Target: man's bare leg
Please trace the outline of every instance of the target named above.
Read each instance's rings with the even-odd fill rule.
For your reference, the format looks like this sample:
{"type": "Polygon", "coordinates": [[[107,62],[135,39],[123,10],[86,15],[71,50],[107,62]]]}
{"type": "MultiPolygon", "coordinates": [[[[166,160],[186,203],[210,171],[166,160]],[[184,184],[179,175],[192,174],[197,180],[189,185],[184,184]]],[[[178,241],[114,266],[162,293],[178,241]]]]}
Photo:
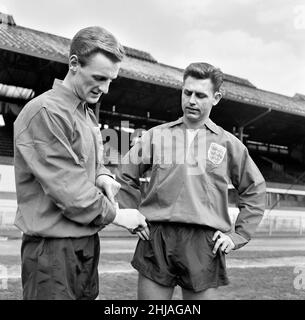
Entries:
{"type": "Polygon", "coordinates": [[[194,292],[190,290],[187,290],[182,288],[182,294],[183,300],[218,300],[219,296],[218,298],[217,288],[210,288],[200,292],[194,292]]]}
{"type": "Polygon", "coordinates": [[[173,295],[174,287],[168,287],[160,285],[157,283],[147,278],[139,273],[138,280],[138,300],[171,300],[173,295]]]}

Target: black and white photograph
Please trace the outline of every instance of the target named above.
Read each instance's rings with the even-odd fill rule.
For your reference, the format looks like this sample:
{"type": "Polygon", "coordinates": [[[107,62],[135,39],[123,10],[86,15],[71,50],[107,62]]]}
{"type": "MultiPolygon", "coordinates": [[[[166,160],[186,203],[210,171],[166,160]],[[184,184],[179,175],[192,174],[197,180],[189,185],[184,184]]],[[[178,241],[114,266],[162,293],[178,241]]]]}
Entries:
{"type": "Polygon", "coordinates": [[[99,314],[106,316],[165,318],[184,316],[195,319],[206,312],[200,301],[305,300],[305,4],[303,0],[187,0],[52,0],[0,0],[0,300],[95,300],[96,305],[104,302],[99,314]]]}

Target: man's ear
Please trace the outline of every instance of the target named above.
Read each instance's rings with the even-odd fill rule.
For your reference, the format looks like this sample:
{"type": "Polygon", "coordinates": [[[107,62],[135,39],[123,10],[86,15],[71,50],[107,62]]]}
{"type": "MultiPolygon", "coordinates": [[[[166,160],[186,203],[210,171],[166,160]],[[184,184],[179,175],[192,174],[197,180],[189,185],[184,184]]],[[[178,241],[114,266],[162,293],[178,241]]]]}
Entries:
{"type": "Polygon", "coordinates": [[[222,96],[221,92],[218,91],[214,93],[214,99],[213,106],[216,106],[219,102],[221,100],[222,96]]]}
{"type": "Polygon", "coordinates": [[[74,73],[76,72],[79,65],[78,57],[76,55],[72,55],[71,57],[70,55],[69,62],[69,70],[73,72],[74,73]]]}

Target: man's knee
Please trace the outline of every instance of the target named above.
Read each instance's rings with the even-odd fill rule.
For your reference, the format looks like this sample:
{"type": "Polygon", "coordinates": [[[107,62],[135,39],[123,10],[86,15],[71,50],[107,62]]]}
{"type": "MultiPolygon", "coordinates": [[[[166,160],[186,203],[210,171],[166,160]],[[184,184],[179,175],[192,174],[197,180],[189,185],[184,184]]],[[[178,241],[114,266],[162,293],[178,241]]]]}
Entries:
{"type": "Polygon", "coordinates": [[[169,287],[161,285],[139,273],[138,282],[138,300],[168,300],[172,298],[174,287],[169,287]]]}
{"type": "Polygon", "coordinates": [[[205,290],[199,292],[195,292],[190,290],[184,289],[182,287],[182,291],[183,299],[186,300],[218,300],[219,298],[218,292],[217,288],[209,288],[205,290]]]}

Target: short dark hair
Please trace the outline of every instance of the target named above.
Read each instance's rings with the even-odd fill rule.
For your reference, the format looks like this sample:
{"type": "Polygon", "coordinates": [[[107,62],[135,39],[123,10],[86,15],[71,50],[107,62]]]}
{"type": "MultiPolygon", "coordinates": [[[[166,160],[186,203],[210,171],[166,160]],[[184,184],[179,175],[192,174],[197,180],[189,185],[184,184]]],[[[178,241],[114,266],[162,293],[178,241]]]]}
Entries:
{"type": "Polygon", "coordinates": [[[82,66],[86,64],[89,57],[97,53],[102,53],[114,62],[118,62],[122,61],[125,54],[125,51],[123,47],[114,36],[114,35],[105,29],[101,27],[97,26],[93,26],[82,29],[76,33],[72,40],[70,48],[70,57],[75,54],[78,58],[79,62],[82,66]]]}
{"type": "Polygon", "coordinates": [[[223,82],[223,75],[222,71],[218,68],[217,68],[210,64],[203,62],[199,62],[195,63],[191,63],[184,71],[183,77],[183,81],[184,83],[187,77],[192,77],[198,79],[211,79],[214,88],[214,92],[219,91],[221,86],[223,82]]]}

